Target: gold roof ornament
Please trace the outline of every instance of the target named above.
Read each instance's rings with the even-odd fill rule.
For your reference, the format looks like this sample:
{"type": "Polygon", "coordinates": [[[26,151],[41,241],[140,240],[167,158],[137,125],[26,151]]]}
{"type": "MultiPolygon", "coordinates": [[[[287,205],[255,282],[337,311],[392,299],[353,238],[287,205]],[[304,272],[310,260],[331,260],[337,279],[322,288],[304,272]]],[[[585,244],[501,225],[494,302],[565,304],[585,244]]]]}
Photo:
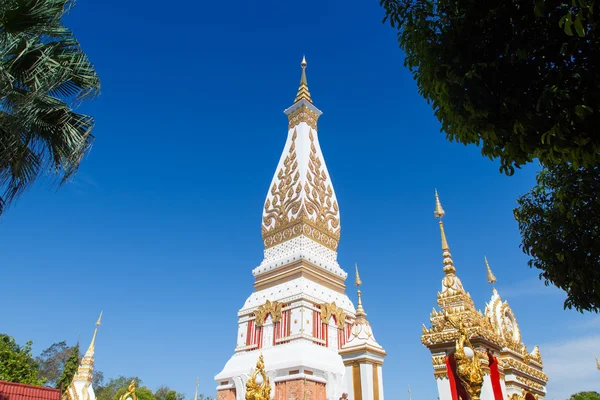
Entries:
{"type": "Polygon", "coordinates": [[[300,85],[295,99],[294,104],[302,100],[305,100],[312,104],[312,100],[310,94],[307,83],[306,72],[307,63],[304,55],[301,64],[302,71],[300,85]]]}
{"type": "Polygon", "coordinates": [[[597,369],[600,370],[600,361],[597,356],[595,356],[597,369]]]}
{"type": "Polygon", "coordinates": [[[126,400],[130,399],[134,400],[138,400],[135,391],[136,389],[135,380],[132,380],[128,387],[127,392],[119,398],[121,399],[119,400],[126,400]]]}
{"type": "Polygon", "coordinates": [[[197,378],[196,381],[196,386],[194,400],[198,400],[198,392],[199,378],[197,378]]]}
{"type": "MultiPolygon", "coordinates": [[[[367,315],[362,305],[361,290],[359,289],[357,291],[358,298],[358,302],[356,310],[356,314],[358,320],[360,318],[364,319],[367,315]]],[[[355,284],[358,288],[362,285],[362,282],[359,275],[358,268],[357,264],[355,264],[356,275],[355,280],[355,284]]]]}
{"type": "Polygon", "coordinates": [[[487,259],[484,255],[485,265],[486,263],[487,276],[487,282],[493,285],[497,280],[491,269],[487,259]]]}
{"type": "Polygon", "coordinates": [[[461,318],[452,319],[446,312],[445,318],[458,332],[458,337],[455,343],[455,351],[454,355],[456,363],[456,372],[463,386],[467,392],[471,400],[480,400],[480,396],[483,383],[484,376],[479,357],[474,347],[470,341],[469,335],[461,318]]]}
{"type": "Polygon", "coordinates": [[[362,281],[361,281],[358,269],[357,263],[355,263],[355,286],[359,287],[360,286],[362,285],[362,281]]]}
{"type": "Polygon", "coordinates": [[[261,353],[257,362],[255,371],[252,374],[246,384],[246,391],[245,400],[270,400],[270,393],[271,389],[270,382],[265,372],[264,359],[261,353]],[[258,382],[257,378],[259,374],[262,379],[258,382]]]}
{"type": "Polygon", "coordinates": [[[443,223],[442,219],[445,215],[445,212],[442,207],[437,190],[435,192],[436,203],[434,211],[434,216],[439,219],[439,223],[441,236],[441,240],[443,255],[443,261],[444,267],[443,269],[446,275],[454,275],[456,271],[453,262],[450,252],[450,249],[446,237],[443,223]]]}

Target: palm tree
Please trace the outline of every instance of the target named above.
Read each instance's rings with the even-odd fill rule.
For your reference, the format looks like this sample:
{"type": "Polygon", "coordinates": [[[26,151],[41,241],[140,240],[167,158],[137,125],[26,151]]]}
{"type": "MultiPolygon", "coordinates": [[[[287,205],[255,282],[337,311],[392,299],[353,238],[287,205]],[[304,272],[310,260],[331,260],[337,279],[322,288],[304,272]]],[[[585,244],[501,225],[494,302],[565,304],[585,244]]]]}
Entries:
{"type": "Polygon", "coordinates": [[[100,81],[92,65],[72,32],[62,24],[62,17],[72,8],[72,0],[0,0],[0,213],[44,172],[52,171],[61,186],[72,177],[93,140],[91,133],[94,123],[93,117],[74,112],[74,108],[82,101],[98,94],[100,89],[100,81]]]}

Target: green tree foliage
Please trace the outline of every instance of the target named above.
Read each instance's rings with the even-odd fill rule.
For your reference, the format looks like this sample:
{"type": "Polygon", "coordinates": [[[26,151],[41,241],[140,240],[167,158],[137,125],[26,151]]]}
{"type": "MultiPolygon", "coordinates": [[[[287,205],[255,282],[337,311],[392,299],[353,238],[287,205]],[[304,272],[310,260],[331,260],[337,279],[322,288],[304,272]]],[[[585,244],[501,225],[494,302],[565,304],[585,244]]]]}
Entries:
{"type": "Polygon", "coordinates": [[[45,385],[51,387],[55,387],[57,382],[61,375],[65,365],[72,351],[72,347],[69,347],[65,341],[61,341],[53,344],[39,355],[36,359],[36,361],[39,365],[39,373],[38,377],[45,380],[45,385]]]}
{"type": "Polygon", "coordinates": [[[530,192],[518,199],[518,206],[514,211],[522,237],[522,245],[524,252],[532,257],[528,265],[544,271],[539,275],[547,284],[551,283],[567,292],[565,307],[596,312],[600,311],[600,166],[588,168],[575,168],[567,164],[558,164],[542,170],[537,177],[537,184],[530,192]]]}
{"type": "Polygon", "coordinates": [[[600,164],[600,135],[596,132],[600,122],[600,62],[599,7],[591,7],[592,0],[488,0],[379,0],[386,13],[385,20],[398,30],[398,42],[405,55],[405,64],[412,72],[421,95],[431,104],[444,132],[450,140],[466,144],[479,144],[483,155],[500,160],[502,172],[510,175],[519,167],[537,158],[545,164],[567,161],[581,167],[591,167],[600,164]]]}
{"type": "Polygon", "coordinates": [[[49,169],[53,170],[61,183],[66,182],[77,170],[81,160],[93,140],[91,133],[94,123],[93,117],[73,112],[74,107],[81,101],[99,93],[100,83],[96,73],[73,33],[63,25],[62,19],[72,6],[71,0],[2,0],[0,4],[0,212],[34,182],[39,175],[49,169]]]}
{"type": "Polygon", "coordinates": [[[69,357],[64,366],[62,374],[60,378],[56,383],[56,388],[61,388],[63,393],[65,392],[71,383],[78,369],[80,361],[80,356],[79,343],[71,349],[71,353],[69,357]]]}
{"type": "Polygon", "coordinates": [[[19,346],[13,337],[5,334],[0,334],[0,380],[33,385],[43,385],[44,381],[38,378],[39,365],[32,356],[31,349],[32,342],[28,341],[25,345],[19,346]]]}
{"type": "Polygon", "coordinates": [[[580,392],[572,395],[569,399],[570,400],[600,400],[600,394],[597,392],[592,391],[588,391],[586,392],[580,392]]]}
{"type": "Polygon", "coordinates": [[[184,400],[184,395],[180,393],[165,386],[161,386],[155,391],[154,395],[156,399],[157,400],[184,400]]]}

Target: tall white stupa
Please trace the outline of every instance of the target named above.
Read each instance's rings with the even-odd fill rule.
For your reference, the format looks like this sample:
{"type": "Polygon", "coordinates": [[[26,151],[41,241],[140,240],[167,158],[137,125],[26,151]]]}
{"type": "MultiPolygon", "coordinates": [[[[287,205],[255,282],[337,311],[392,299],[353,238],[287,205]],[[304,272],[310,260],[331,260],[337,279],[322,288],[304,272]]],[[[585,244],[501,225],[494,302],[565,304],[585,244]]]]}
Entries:
{"type": "Polygon", "coordinates": [[[318,139],[317,122],[322,113],[313,104],[306,80],[307,61],[303,58],[300,85],[293,105],[284,111],[289,120],[287,139],[266,199],[262,216],[262,234],[265,248],[263,262],[252,271],[255,279],[253,292],[238,313],[237,345],[234,354],[215,378],[218,385],[218,400],[241,400],[245,398],[246,384],[260,355],[264,356],[265,371],[272,386],[271,397],[278,400],[300,399],[311,400],[337,400],[344,398],[355,400],[383,400],[383,386],[381,368],[386,352],[375,341],[361,305],[357,311],[345,291],[346,272],[337,263],[337,249],[340,237],[340,214],[337,200],[318,139]]]}

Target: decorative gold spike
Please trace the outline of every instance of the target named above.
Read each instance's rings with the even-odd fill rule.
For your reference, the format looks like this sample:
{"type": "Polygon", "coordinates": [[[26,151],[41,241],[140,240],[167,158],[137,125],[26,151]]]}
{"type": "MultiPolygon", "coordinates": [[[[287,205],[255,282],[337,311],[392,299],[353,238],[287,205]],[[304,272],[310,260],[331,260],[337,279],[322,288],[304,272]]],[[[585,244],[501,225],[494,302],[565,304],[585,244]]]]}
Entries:
{"type": "Polygon", "coordinates": [[[366,313],[364,309],[362,304],[361,291],[359,290],[357,291],[358,297],[358,302],[356,310],[357,317],[359,315],[366,315],[366,313]]]}
{"type": "Polygon", "coordinates": [[[435,207],[434,212],[435,217],[440,219],[444,217],[445,216],[445,212],[442,207],[437,190],[437,188],[435,191],[436,203],[435,207]]]}
{"type": "Polygon", "coordinates": [[[485,265],[486,263],[487,276],[487,282],[493,285],[496,281],[497,280],[490,267],[488,261],[486,257],[484,255],[485,265]]]}
{"type": "Polygon", "coordinates": [[[95,348],[95,343],[98,329],[101,324],[102,316],[103,312],[101,310],[101,312],[98,319],[96,323],[96,327],[94,331],[93,337],[89,347],[88,348],[88,352],[91,352],[92,356],[95,348]]]}
{"type": "Polygon", "coordinates": [[[443,223],[442,218],[445,214],[440,202],[438,194],[436,189],[435,193],[436,199],[436,204],[434,212],[435,217],[439,218],[439,224],[440,228],[442,249],[443,253],[443,257],[444,271],[446,275],[453,275],[456,271],[451,257],[450,250],[446,237],[443,223]]]}
{"type": "Polygon", "coordinates": [[[198,400],[198,390],[199,380],[199,376],[196,380],[196,386],[194,400],[198,400]]]}
{"type": "Polygon", "coordinates": [[[300,85],[295,99],[294,104],[304,99],[305,100],[312,104],[312,100],[310,94],[307,83],[306,72],[307,63],[304,55],[301,64],[302,71],[300,85]]]}
{"type": "Polygon", "coordinates": [[[408,385],[408,390],[409,400],[412,400],[412,397],[410,385],[408,385]]]}
{"type": "Polygon", "coordinates": [[[356,286],[360,286],[362,285],[362,281],[361,281],[358,269],[357,263],[355,263],[355,272],[356,270],[355,279],[355,284],[356,286]]]}
{"type": "Polygon", "coordinates": [[[600,370],[600,361],[596,355],[595,357],[596,361],[597,369],[600,370]]]}

